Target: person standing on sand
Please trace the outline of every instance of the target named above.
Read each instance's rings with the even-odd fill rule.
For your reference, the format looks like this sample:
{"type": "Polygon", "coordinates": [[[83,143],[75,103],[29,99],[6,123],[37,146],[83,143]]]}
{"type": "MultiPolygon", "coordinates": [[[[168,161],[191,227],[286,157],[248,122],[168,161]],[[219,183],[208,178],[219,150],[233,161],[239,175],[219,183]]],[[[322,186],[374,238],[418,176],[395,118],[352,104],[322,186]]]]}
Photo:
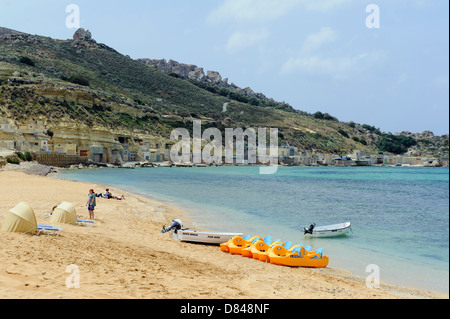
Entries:
{"type": "Polygon", "coordinates": [[[94,218],[94,211],[96,204],[96,195],[93,189],[90,189],[89,194],[88,200],[86,204],[88,207],[89,215],[89,217],[92,221],[94,218]]]}

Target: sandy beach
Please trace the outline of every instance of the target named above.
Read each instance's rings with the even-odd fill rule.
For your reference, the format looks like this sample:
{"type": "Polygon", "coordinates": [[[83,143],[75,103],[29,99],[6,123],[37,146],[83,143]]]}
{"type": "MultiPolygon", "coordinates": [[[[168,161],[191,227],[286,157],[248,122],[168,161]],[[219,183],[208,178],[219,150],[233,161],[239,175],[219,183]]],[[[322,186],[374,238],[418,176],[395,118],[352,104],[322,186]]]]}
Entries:
{"type": "Polygon", "coordinates": [[[95,227],[83,227],[65,224],[59,226],[64,229],[59,236],[34,235],[0,232],[0,298],[5,299],[217,299],[405,299],[424,298],[441,299],[449,296],[436,293],[392,286],[384,284],[378,289],[368,289],[363,278],[354,277],[344,271],[330,268],[320,269],[292,268],[278,266],[221,252],[218,246],[196,245],[174,241],[169,235],[160,233],[162,226],[169,225],[172,218],[181,218],[189,228],[188,216],[179,208],[164,205],[109,186],[61,180],[48,176],[41,176],[3,167],[0,171],[0,225],[4,220],[5,214],[22,200],[32,206],[39,224],[48,224],[50,217],[43,214],[51,212],[52,207],[64,201],[73,203],[80,217],[89,218],[86,204],[88,192],[92,187],[96,192],[103,192],[108,187],[114,195],[125,194],[125,200],[120,200],[98,198],[95,216],[97,222],[95,227]],[[66,270],[69,265],[77,265],[80,276],[80,287],[71,289],[66,286],[66,278],[70,275],[66,270]]]}

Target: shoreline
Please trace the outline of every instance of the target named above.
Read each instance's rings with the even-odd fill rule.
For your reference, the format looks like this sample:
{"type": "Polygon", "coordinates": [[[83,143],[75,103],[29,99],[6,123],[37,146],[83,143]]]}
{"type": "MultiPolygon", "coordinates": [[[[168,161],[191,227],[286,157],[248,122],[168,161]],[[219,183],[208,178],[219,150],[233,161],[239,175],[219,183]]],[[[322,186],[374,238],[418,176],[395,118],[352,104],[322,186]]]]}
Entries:
{"type": "MultiPolygon", "coordinates": [[[[7,257],[1,262],[6,270],[0,272],[0,287],[9,282],[17,283],[17,277],[34,278],[34,282],[23,286],[10,284],[6,290],[0,289],[0,298],[36,298],[36,291],[45,291],[44,298],[83,298],[204,299],[222,299],[226,298],[253,299],[303,299],[449,299],[448,295],[440,293],[395,286],[382,283],[380,289],[367,289],[364,278],[357,277],[344,270],[329,268],[322,269],[290,268],[271,265],[223,253],[215,246],[195,245],[174,241],[166,234],[158,233],[163,224],[181,216],[186,227],[194,228],[188,214],[183,209],[158,202],[140,195],[133,194],[114,187],[109,187],[115,195],[126,194],[123,201],[99,199],[97,214],[98,225],[92,229],[62,224],[63,231],[60,237],[34,236],[12,233],[3,233],[0,239],[2,255],[7,257]],[[64,284],[66,275],[63,269],[53,278],[43,273],[32,259],[22,264],[24,255],[43,253],[47,250],[52,251],[52,243],[58,248],[55,252],[64,260],[43,260],[45,267],[55,272],[57,268],[71,264],[79,264],[81,274],[86,273],[80,289],[67,289],[64,284]],[[78,244],[75,254],[64,245],[73,241],[78,244]],[[20,254],[14,254],[8,243],[19,246],[20,254]],[[121,274],[121,279],[112,278],[111,273],[121,274]],[[33,244],[34,250],[27,248],[29,241],[33,244]],[[198,282],[199,290],[192,290],[198,282]],[[178,285],[173,287],[175,277],[178,285]],[[19,267],[21,271],[11,270],[19,267]],[[97,248],[95,242],[101,243],[97,248]]],[[[64,200],[74,202],[78,214],[88,217],[87,210],[82,205],[87,198],[87,190],[93,187],[98,193],[109,186],[58,179],[53,176],[44,176],[31,175],[7,169],[0,169],[0,185],[3,189],[8,184],[5,199],[0,202],[0,221],[3,222],[3,215],[20,201],[30,201],[39,222],[49,223],[42,214],[56,204],[47,198],[60,202],[64,200]],[[40,188],[38,194],[32,195],[37,184],[40,188]],[[73,190],[66,196],[68,188],[73,190]],[[22,198],[21,194],[27,194],[26,198],[22,198]]]]}

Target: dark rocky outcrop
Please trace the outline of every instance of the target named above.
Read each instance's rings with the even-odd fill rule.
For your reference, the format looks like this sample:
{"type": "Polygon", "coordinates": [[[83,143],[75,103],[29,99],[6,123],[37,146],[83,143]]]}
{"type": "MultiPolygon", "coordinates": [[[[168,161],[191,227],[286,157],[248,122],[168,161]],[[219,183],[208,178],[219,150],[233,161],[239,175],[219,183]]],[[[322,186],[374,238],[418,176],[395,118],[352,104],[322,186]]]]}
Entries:
{"type": "Polygon", "coordinates": [[[73,38],[75,40],[90,40],[92,39],[92,35],[90,31],[89,30],[85,30],[82,28],[80,28],[74,33],[73,38]]]}

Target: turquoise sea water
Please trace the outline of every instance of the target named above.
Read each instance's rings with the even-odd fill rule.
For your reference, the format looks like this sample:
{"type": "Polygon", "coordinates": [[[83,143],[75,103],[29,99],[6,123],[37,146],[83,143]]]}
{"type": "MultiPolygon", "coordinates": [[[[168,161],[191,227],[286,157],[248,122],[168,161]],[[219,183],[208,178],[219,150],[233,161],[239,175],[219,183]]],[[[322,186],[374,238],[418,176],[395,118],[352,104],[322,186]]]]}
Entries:
{"type": "Polygon", "coordinates": [[[243,232],[247,234],[265,236],[311,245],[313,249],[324,248],[324,253],[331,258],[329,267],[349,270],[356,276],[367,277],[366,267],[372,264],[379,265],[381,282],[448,293],[449,289],[449,170],[444,168],[380,167],[353,167],[345,168],[323,167],[280,167],[275,175],[260,175],[257,167],[236,167],[180,168],[142,168],[131,170],[107,169],[77,170],[65,170],[58,173],[58,178],[102,184],[119,188],[173,205],[178,205],[188,212],[199,227],[220,231],[243,232]],[[305,239],[301,230],[314,222],[319,226],[345,222],[352,221],[353,234],[349,237],[329,239],[305,239]]]}

